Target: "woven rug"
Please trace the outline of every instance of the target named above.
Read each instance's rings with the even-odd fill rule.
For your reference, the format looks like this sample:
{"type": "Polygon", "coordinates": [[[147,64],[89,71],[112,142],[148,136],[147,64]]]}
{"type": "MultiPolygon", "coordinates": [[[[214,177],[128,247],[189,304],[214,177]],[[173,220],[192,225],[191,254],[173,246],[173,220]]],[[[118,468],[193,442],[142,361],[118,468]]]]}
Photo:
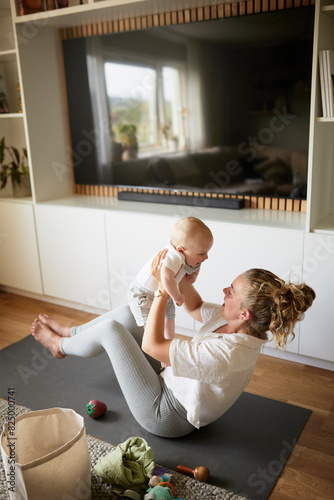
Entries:
{"type": "MultiPolygon", "coordinates": [[[[186,500],[247,500],[244,496],[237,495],[230,491],[205,483],[200,482],[190,477],[180,474],[175,471],[171,470],[171,482],[174,486],[177,497],[186,500]]],[[[119,489],[114,489],[112,485],[101,483],[98,477],[94,472],[94,468],[99,458],[108,454],[114,450],[116,447],[87,435],[87,443],[91,461],[92,481],[92,493],[91,500],[100,499],[109,499],[116,500],[120,498],[119,494],[119,489]]],[[[0,456],[0,500],[10,500],[9,494],[7,488],[5,475],[1,455],[0,456]]],[[[1,431],[8,418],[8,405],[6,400],[0,400],[0,425],[1,431]]],[[[15,411],[16,417],[31,410],[23,406],[15,405],[15,411]]]]}

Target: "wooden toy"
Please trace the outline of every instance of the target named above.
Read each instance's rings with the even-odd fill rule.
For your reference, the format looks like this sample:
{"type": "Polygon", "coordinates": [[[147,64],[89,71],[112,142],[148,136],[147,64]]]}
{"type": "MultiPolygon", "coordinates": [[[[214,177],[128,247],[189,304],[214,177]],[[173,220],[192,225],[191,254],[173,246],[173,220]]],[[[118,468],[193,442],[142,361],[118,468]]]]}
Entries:
{"type": "Polygon", "coordinates": [[[195,479],[204,482],[208,480],[210,476],[210,472],[209,469],[203,466],[198,466],[194,469],[191,469],[187,467],[182,465],[178,465],[176,468],[177,472],[179,472],[185,474],[193,474],[195,479]]]}

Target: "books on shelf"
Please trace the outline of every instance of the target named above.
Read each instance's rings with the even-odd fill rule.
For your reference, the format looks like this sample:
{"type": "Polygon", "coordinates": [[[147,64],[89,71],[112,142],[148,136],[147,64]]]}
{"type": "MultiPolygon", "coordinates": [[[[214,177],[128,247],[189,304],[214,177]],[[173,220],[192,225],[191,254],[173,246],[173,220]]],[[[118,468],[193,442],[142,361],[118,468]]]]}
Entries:
{"type": "Polygon", "coordinates": [[[323,117],[334,117],[334,51],[328,50],[319,51],[319,62],[320,76],[321,96],[323,113],[323,117]]]}

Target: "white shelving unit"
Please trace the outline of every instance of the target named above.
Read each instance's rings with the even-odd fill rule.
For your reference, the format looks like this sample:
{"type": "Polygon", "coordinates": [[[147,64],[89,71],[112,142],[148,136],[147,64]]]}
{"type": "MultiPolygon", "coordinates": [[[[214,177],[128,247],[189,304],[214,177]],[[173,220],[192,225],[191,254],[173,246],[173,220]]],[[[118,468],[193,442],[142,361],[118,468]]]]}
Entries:
{"type": "MultiPolygon", "coordinates": [[[[133,236],[146,221],[154,220],[157,227],[163,228],[178,218],[191,214],[192,208],[147,203],[123,202],[102,197],[73,195],[73,189],[65,90],[61,49],[58,30],[61,28],[126,19],[222,3],[217,0],[114,0],[88,1],[83,5],[78,5],[79,0],[70,0],[70,7],[22,16],[17,15],[15,0],[0,0],[0,72],[6,75],[10,113],[0,116],[0,137],[4,136],[14,145],[27,146],[33,193],[32,199],[16,200],[8,189],[0,191],[0,210],[11,223],[3,224],[0,216],[0,262],[7,279],[1,281],[1,285],[36,294],[45,299],[79,307],[86,307],[86,296],[96,302],[102,297],[101,306],[106,307],[105,296],[110,298],[112,308],[125,297],[123,278],[136,271],[130,267],[133,236]],[[33,283],[23,269],[21,278],[10,272],[12,249],[16,240],[22,249],[28,244],[36,278],[33,283]],[[85,223],[87,216],[92,230],[99,227],[96,241],[90,241],[90,235],[85,223]],[[17,83],[20,79],[23,113],[18,113],[17,83]],[[87,291],[80,283],[81,268],[89,277],[87,291]],[[29,235],[21,229],[28,221],[30,229],[29,235]],[[62,279],[60,265],[67,270],[66,279],[62,279]],[[57,226],[57,235],[53,231],[52,220],[57,226]],[[128,243],[124,251],[119,241],[128,243]],[[71,239],[71,245],[66,245],[66,237],[71,239]],[[59,253],[62,264],[55,258],[59,253]]],[[[321,268],[323,277],[319,280],[316,273],[309,278],[316,288],[319,303],[330,299],[329,287],[321,282],[334,273],[331,252],[334,234],[334,118],[322,118],[318,60],[319,50],[334,49],[334,0],[316,0],[310,127],[307,213],[252,210],[232,211],[197,207],[195,215],[201,218],[214,228],[217,235],[212,262],[208,261],[208,271],[211,282],[216,279],[215,262],[220,265],[224,280],[226,274],[240,271],[243,252],[247,252],[247,265],[257,264],[275,268],[278,273],[296,272],[302,280],[308,265],[324,253],[323,246],[328,249],[328,257],[321,268]],[[239,238],[238,249],[234,251],[233,235],[239,238]],[[229,265],[228,260],[239,251],[241,255],[229,265]],[[228,246],[225,240],[225,233],[230,235],[228,246]]],[[[301,324],[299,339],[293,348],[295,355],[320,357],[324,362],[334,363],[330,317],[322,316],[321,330],[325,330],[321,349],[312,354],[313,332],[319,313],[316,308],[301,324]]],[[[201,277],[199,284],[205,292],[212,293],[212,287],[207,288],[205,278],[201,277]]],[[[148,256],[142,248],[140,254],[143,260],[151,255],[151,248],[147,248],[148,256]]],[[[181,317],[178,325],[187,329],[187,322],[181,317]]],[[[211,300],[218,300],[218,288],[211,300]]]]}
{"type": "MultiPolygon", "coordinates": [[[[13,23],[10,0],[0,0],[0,75],[5,86],[5,92],[9,107],[9,113],[0,113],[0,138],[5,137],[7,146],[14,146],[22,153],[23,148],[27,148],[27,141],[25,121],[25,117],[23,111],[20,107],[19,99],[22,93],[18,91],[21,87],[20,70],[18,60],[18,55],[15,31],[15,26],[13,23]]],[[[0,198],[1,200],[14,198],[13,197],[11,184],[9,180],[5,189],[0,191],[0,198]]],[[[32,201],[32,197],[24,201],[32,201]]]]}
{"type": "Polygon", "coordinates": [[[315,25],[313,59],[313,68],[311,102],[309,153],[308,193],[307,202],[308,206],[307,213],[306,231],[325,232],[334,234],[334,122],[334,118],[322,118],[322,111],[319,72],[319,50],[334,50],[334,0],[317,0],[315,8],[315,25]]]}

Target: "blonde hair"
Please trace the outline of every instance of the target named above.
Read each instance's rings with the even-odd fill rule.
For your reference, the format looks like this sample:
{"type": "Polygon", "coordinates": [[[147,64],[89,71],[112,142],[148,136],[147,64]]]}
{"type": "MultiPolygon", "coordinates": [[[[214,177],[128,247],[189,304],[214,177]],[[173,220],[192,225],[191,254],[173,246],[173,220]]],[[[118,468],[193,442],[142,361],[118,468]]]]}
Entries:
{"type": "Polygon", "coordinates": [[[203,238],[207,238],[213,240],[213,236],[211,231],[200,219],[193,217],[185,217],[177,222],[172,229],[171,236],[171,242],[175,247],[180,246],[184,246],[192,242],[196,238],[200,237],[203,238]]]}
{"type": "Polygon", "coordinates": [[[316,295],[313,289],[304,283],[296,284],[289,282],[287,283],[269,271],[257,268],[246,271],[244,274],[245,285],[243,293],[242,306],[251,312],[251,316],[248,322],[248,329],[250,334],[262,339],[266,339],[268,329],[272,334],[277,348],[285,348],[289,334],[294,339],[295,335],[293,330],[296,322],[302,320],[307,309],[311,306],[316,295]]]}

